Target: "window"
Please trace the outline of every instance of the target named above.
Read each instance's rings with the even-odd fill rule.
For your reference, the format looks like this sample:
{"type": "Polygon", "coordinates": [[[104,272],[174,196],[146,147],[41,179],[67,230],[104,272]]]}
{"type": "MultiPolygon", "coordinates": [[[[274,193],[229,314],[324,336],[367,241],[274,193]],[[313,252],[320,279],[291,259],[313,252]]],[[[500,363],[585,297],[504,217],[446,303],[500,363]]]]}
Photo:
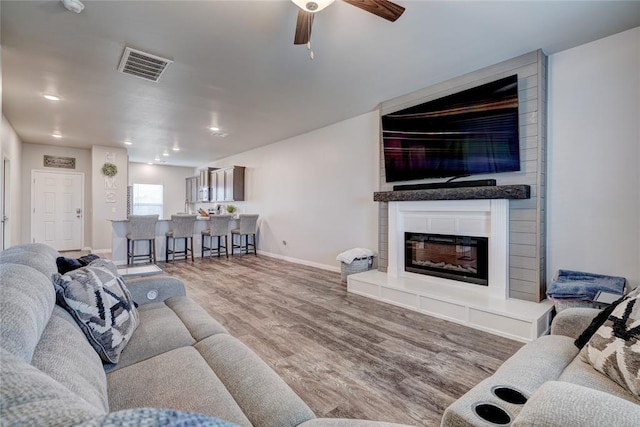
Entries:
{"type": "Polygon", "coordinates": [[[143,184],[133,184],[132,214],[137,215],[147,215],[158,214],[162,219],[163,215],[163,185],[143,184]]]}

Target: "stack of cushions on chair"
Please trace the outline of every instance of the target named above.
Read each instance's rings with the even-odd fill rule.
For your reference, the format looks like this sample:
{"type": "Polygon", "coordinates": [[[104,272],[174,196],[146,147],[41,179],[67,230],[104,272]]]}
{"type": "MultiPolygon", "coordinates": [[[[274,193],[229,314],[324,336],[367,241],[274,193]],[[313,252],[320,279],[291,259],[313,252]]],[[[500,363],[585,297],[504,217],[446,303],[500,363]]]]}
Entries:
{"type": "MultiPolygon", "coordinates": [[[[121,426],[190,425],[220,427],[233,425],[271,427],[342,427],[351,425],[352,420],[316,418],[312,411],[272,369],[185,294],[184,285],[179,280],[166,276],[155,276],[123,281],[111,261],[93,258],[61,259],[57,251],[43,244],[28,244],[11,247],[0,254],[0,424],[15,426],[121,426]]],[[[384,427],[391,424],[359,421],[358,426],[384,427]]]]}

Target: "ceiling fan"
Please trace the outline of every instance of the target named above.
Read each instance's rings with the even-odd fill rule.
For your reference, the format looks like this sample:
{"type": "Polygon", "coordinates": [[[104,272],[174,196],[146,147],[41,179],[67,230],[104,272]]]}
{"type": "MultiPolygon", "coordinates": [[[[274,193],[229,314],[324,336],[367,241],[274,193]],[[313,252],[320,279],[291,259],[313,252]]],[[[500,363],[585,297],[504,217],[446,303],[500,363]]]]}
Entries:
{"type": "MultiPolygon", "coordinates": [[[[335,0],[292,0],[299,8],[294,39],[294,45],[306,44],[310,41],[312,24],[313,22],[314,14],[329,6],[335,0]]],[[[393,22],[401,16],[405,8],[387,0],[341,0],[347,3],[366,11],[393,22]]]]}

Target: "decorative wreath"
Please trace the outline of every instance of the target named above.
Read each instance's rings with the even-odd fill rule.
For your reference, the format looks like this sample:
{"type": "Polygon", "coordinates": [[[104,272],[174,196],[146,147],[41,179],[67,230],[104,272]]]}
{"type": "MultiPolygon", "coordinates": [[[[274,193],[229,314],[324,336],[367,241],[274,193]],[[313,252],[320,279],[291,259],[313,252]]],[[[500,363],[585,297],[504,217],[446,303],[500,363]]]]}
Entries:
{"type": "Polygon", "coordinates": [[[118,171],[117,167],[116,165],[112,163],[107,162],[102,166],[101,171],[105,176],[109,177],[113,177],[117,175],[118,171]]]}

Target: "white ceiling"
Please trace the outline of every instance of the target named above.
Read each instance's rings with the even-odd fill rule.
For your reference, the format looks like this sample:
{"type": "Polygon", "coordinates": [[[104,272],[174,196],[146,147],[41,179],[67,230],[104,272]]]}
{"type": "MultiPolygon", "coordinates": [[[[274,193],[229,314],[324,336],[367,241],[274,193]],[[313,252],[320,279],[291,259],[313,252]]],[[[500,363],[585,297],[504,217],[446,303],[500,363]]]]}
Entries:
{"type": "Polygon", "coordinates": [[[315,59],[310,61],[306,47],[292,45],[297,9],[291,1],[86,1],[82,14],[68,12],[59,1],[0,1],[2,56],[2,111],[24,142],[88,148],[93,145],[122,146],[125,139],[134,142],[128,148],[131,161],[148,162],[158,156],[172,165],[196,166],[297,135],[374,110],[380,102],[540,48],[551,54],[640,25],[640,1],[428,1],[396,0],[407,10],[394,24],[338,0],[315,17],[312,40],[315,59]],[[115,72],[126,45],[174,60],[160,82],[154,83],[115,72]],[[56,104],[40,97],[45,91],[59,94],[64,99],[56,104]],[[228,137],[211,136],[208,127],[216,124],[228,137]],[[55,129],[64,135],[60,140],[50,136],[55,129]]]}

